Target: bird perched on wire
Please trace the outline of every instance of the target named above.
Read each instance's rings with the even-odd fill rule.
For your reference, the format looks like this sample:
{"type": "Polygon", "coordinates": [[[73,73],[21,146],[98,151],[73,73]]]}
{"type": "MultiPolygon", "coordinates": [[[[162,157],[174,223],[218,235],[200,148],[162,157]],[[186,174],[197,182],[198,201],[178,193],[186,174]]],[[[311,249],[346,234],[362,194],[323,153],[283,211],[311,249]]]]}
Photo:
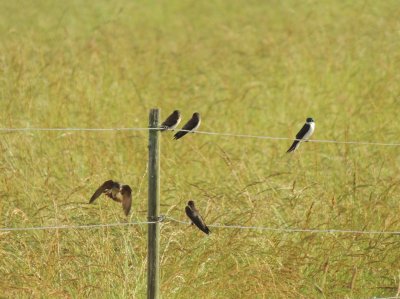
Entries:
{"type": "Polygon", "coordinates": [[[117,202],[121,203],[126,217],[129,213],[131,208],[132,200],[132,190],[129,185],[122,184],[118,182],[112,180],[108,180],[103,183],[95,192],[90,199],[89,203],[93,203],[100,195],[104,193],[107,196],[117,202]]]}
{"type": "Polygon", "coordinates": [[[192,223],[191,222],[192,226],[194,224],[202,231],[207,234],[208,234],[211,232],[205,223],[202,217],[199,213],[197,209],[195,207],[194,201],[190,200],[190,202],[189,200],[185,209],[186,214],[190,219],[192,223]]]}
{"type": "Polygon", "coordinates": [[[307,139],[313,134],[315,127],[315,123],[313,119],[313,118],[310,117],[306,119],[306,122],[298,133],[297,132],[296,139],[291,146],[287,151],[287,153],[295,151],[299,146],[302,141],[306,141],[307,143],[307,139]]]}
{"type": "Polygon", "coordinates": [[[161,131],[170,130],[174,130],[180,122],[181,120],[181,114],[179,110],[174,110],[172,114],[168,116],[168,118],[161,124],[160,129],[161,131]]]}
{"type": "Polygon", "coordinates": [[[194,133],[195,129],[196,131],[200,125],[201,121],[200,114],[197,112],[195,112],[192,116],[192,118],[183,126],[181,130],[177,132],[174,136],[174,139],[179,139],[186,135],[186,134],[190,132],[194,133]]]}

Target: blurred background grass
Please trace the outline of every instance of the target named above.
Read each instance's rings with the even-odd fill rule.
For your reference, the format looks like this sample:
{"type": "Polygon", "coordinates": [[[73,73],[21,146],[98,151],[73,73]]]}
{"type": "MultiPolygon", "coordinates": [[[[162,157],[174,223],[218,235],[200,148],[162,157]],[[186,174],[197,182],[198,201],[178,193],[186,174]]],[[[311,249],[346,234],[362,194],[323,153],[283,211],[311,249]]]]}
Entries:
{"type": "MultiPolygon", "coordinates": [[[[41,1],[0,1],[0,127],[146,127],[149,108],[161,107],[163,118],[176,108],[182,110],[184,123],[195,110],[202,114],[201,130],[287,137],[294,137],[309,115],[316,120],[315,139],[326,139],[398,142],[400,97],[400,3],[396,1],[171,1],[41,1]]],[[[282,227],[384,230],[399,230],[399,160],[397,147],[386,147],[304,143],[294,155],[284,154],[291,142],[195,135],[173,142],[171,133],[164,133],[161,147],[161,212],[183,220],[186,200],[194,199],[208,223],[217,223],[282,227]]],[[[194,228],[174,223],[164,223],[161,234],[161,292],[164,298],[339,298],[361,298],[398,295],[400,282],[399,236],[287,234],[241,230],[214,229],[208,238],[194,228]]],[[[101,223],[124,221],[121,207],[103,197],[94,205],[87,205],[88,198],[99,184],[110,178],[128,183],[134,188],[134,204],[129,220],[145,220],[147,204],[147,134],[143,132],[31,132],[2,134],[0,141],[0,214],[2,227],[20,227],[41,225],[101,223]]],[[[146,226],[89,230],[37,231],[0,234],[0,294],[5,297],[87,297],[144,298],[146,293],[146,226]]]]}

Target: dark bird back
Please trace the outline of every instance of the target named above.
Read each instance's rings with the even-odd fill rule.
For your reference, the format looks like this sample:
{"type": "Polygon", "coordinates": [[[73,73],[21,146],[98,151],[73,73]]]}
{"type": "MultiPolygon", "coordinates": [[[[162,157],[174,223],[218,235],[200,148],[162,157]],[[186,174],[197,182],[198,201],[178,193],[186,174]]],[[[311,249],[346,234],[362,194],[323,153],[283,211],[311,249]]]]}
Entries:
{"type": "Polygon", "coordinates": [[[129,185],[122,185],[121,189],[122,199],[122,206],[125,214],[127,217],[131,209],[132,201],[132,190],[129,185]]]}
{"type": "Polygon", "coordinates": [[[188,201],[188,205],[185,208],[186,215],[189,217],[192,222],[192,224],[194,224],[202,231],[207,234],[208,234],[211,232],[207,226],[196,208],[193,201],[188,201]]]}
{"type": "Polygon", "coordinates": [[[190,132],[194,132],[200,125],[201,121],[200,114],[196,112],[196,113],[193,114],[191,119],[183,126],[181,130],[174,135],[174,139],[179,139],[186,135],[186,134],[190,132]]]}
{"type": "Polygon", "coordinates": [[[169,115],[167,119],[162,123],[160,127],[161,131],[170,130],[174,130],[181,120],[181,114],[179,110],[175,110],[171,115],[169,115]]]}
{"type": "Polygon", "coordinates": [[[307,140],[312,134],[314,130],[315,126],[314,120],[312,118],[308,118],[307,117],[306,122],[301,129],[296,135],[296,140],[294,140],[292,144],[288,150],[287,149],[287,153],[295,151],[299,146],[301,141],[307,141],[307,140]]]}

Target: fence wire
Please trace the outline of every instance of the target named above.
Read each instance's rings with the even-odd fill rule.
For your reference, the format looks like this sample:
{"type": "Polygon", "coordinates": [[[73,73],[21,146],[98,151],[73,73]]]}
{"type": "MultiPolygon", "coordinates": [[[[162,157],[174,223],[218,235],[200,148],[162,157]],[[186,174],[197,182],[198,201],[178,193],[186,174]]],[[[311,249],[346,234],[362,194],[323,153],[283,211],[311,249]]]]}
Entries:
{"type": "MultiPolygon", "coordinates": [[[[129,131],[139,131],[160,130],[156,128],[138,127],[126,127],[104,128],[60,128],[31,128],[0,128],[0,133],[25,132],[36,132],[34,131],[43,132],[58,132],[64,131],[66,132],[71,131],[80,132],[78,131],[86,132],[129,131]]],[[[224,132],[196,131],[196,134],[210,135],[226,137],[247,138],[259,139],[272,140],[289,140],[293,141],[298,139],[287,137],[278,137],[261,135],[243,134],[224,132]]],[[[309,139],[308,142],[319,143],[346,144],[358,145],[379,146],[400,146],[400,142],[389,143],[387,142],[354,141],[340,141],[336,140],[316,139],[309,139]]],[[[189,130],[181,130],[179,131],[190,132],[189,130]]]]}
{"type": "MultiPolygon", "coordinates": [[[[216,223],[206,225],[211,228],[230,229],[253,230],[265,231],[281,233],[308,233],[331,234],[353,234],[376,235],[400,235],[400,231],[387,231],[365,230],[332,229],[323,229],[301,228],[285,228],[262,226],[246,226],[234,224],[232,225],[221,224],[216,223]]],[[[41,226],[8,228],[6,227],[0,228],[0,232],[24,231],[41,230],[70,229],[94,229],[108,227],[139,225],[161,223],[167,221],[174,222],[180,224],[190,225],[191,222],[179,220],[169,216],[161,215],[157,221],[144,221],[128,222],[97,224],[70,225],[41,226]]]]}
{"type": "MultiPolygon", "coordinates": [[[[211,224],[207,224],[207,226],[213,228],[232,229],[255,230],[259,230],[275,232],[290,233],[316,233],[339,234],[377,234],[396,235],[400,235],[400,231],[377,231],[373,230],[369,231],[365,230],[357,230],[335,229],[320,229],[298,228],[279,228],[260,226],[245,226],[239,225],[211,224]]],[[[176,223],[190,225],[191,223],[186,221],[178,220],[172,217],[166,216],[166,219],[176,223]]]]}
{"type": "Polygon", "coordinates": [[[45,226],[23,227],[19,227],[5,228],[7,227],[0,228],[0,232],[26,231],[41,230],[45,230],[68,229],[92,229],[108,227],[127,226],[138,225],[151,224],[160,222],[162,221],[139,221],[135,222],[127,222],[98,224],[94,224],[74,225],[65,225],[45,226]]]}

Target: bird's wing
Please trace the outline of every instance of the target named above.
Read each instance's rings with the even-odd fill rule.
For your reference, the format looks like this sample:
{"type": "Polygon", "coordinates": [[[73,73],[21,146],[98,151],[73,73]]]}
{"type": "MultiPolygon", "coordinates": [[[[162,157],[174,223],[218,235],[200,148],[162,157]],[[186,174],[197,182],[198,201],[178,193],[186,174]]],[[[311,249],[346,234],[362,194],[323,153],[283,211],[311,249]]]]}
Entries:
{"type": "Polygon", "coordinates": [[[176,140],[181,138],[187,134],[189,132],[183,131],[179,131],[174,135],[174,139],[176,140]]]}
{"type": "Polygon", "coordinates": [[[194,129],[197,125],[199,121],[199,119],[193,117],[183,126],[182,130],[190,130],[194,129]]]}
{"type": "Polygon", "coordinates": [[[109,181],[105,181],[95,192],[90,199],[89,203],[91,203],[97,198],[107,189],[111,189],[114,183],[112,180],[107,180],[109,181]]]}
{"type": "Polygon", "coordinates": [[[171,126],[175,125],[178,119],[179,119],[179,115],[177,115],[174,113],[173,113],[161,124],[161,128],[171,127],[171,126]]]}
{"type": "Polygon", "coordinates": [[[210,231],[206,225],[202,218],[198,213],[193,211],[189,206],[186,206],[185,211],[187,215],[196,226],[205,233],[209,235],[210,231]]]}
{"type": "Polygon", "coordinates": [[[209,234],[211,232],[200,215],[199,216],[199,217],[203,225],[201,229],[204,233],[209,234]]]}
{"type": "Polygon", "coordinates": [[[295,151],[298,147],[300,142],[301,141],[296,140],[292,143],[291,147],[287,150],[287,153],[295,151]]]}
{"type": "Polygon", "coordinates": [[[194,216],[194,214],[192,210],[189,206],[188,206],[185,207],[185,212],[188,217],[192,220],[192,219],[194,216]]]}
{"type": "Polygon", "coordinates": [[[306,123],[297,134],[296,137],[296,139],[302,139],[306,133],[307,133],[310,128],[310,125],[306,123]]]}
{"type": "Polygon", "coordinates": [[[192,117],[182,128],[181,130],[174,135],[174,139],[178,139],[182,137],[188,133],[188,131],[192,130],[193,129],[198,125],[199,119],[194,118],[192,117]],[[185,131],[182,131],[183,130],[185,131]]]}
{"type": "Polygon", "coordinates": [[[122,193],[122,206],[126,216],[128,216],[129,213],[131,208],[132,200],[132,190],[129,185],[126,185],[122,186],[121,195],[122,193]]]}
{"type": "Polygon", "coordinates": [[[174,136],[175,141],[176,140],[179,139],[187,134],[189,132],[183,131],[178,131],[174,136]]]}

